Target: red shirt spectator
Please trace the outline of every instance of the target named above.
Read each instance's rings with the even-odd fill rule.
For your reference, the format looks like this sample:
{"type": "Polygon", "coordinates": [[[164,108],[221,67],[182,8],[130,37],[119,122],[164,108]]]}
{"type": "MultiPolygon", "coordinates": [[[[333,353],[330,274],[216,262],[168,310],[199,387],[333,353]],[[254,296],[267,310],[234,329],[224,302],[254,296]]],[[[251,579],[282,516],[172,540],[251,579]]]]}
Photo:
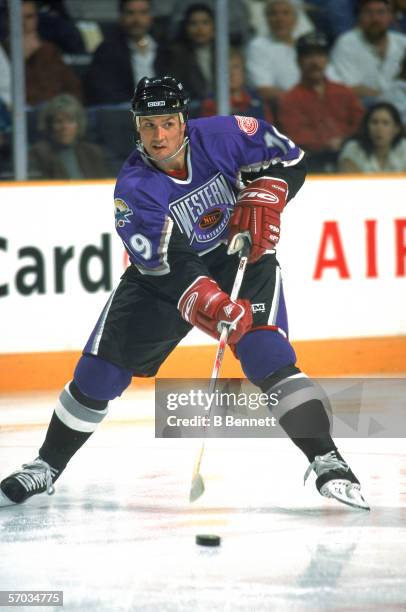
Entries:
{"type": "Polygon", "coordinates": [[[329,149],[336,140],[342,141],[357,131],[364,112],[358,98],[350,88],[325,79],[322,94],[312,88],[300,83],[283,96],[280,103],[278,117],[283,131],[298,144],[308,150],[318,152],[324,149],[329,149]]]}
{"type": "Polygon", "coordinates": [[[335,164],[338,152],[344,140],[356,132],[364,113],[364,109],[355,93],[347,86],[329,81],[325,76],[328,60],[328,44],[323,34],[313,33],[299,38],[297,45],[298,61],[301,73],[301,82],[280,98],[278,117],[283,131],[308,153],[308,168],[314,171],[332,171],[331,164],[335,164]]]}

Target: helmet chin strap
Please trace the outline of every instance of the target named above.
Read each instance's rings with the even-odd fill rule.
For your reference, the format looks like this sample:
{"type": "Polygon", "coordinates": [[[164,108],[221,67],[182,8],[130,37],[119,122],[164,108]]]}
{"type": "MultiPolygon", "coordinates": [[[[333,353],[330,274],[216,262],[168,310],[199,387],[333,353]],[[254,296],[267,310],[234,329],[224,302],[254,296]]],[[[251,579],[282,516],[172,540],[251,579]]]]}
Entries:
{"type": "Polygon", "coordinates": [[[179,154],[186,146],[189,142],[189,137],[186,136],[183,141],[179,148],[171,155],[161,159],[157,159],[147,153],[141,140],[138,140],[136,144],[136,148],[146,157],[152,161],[156,163],[164,163],[171,160],[179,154]]]}

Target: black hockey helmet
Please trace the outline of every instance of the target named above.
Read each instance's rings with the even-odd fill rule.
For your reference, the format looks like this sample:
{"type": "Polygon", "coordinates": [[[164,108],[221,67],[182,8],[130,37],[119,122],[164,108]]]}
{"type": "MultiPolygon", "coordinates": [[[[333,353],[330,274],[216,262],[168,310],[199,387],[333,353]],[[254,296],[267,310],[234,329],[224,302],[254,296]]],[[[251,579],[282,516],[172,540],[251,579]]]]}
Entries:
{"type": "Polygon", "coordinates": [[[180,113],[185,122],[187,118],[189,98],[181,82],[170,76],[162,77],[143,77],[137,84],[132,101],[132,110],[134,117],[153,115],[163,115],[167,114],[180,113]]]}

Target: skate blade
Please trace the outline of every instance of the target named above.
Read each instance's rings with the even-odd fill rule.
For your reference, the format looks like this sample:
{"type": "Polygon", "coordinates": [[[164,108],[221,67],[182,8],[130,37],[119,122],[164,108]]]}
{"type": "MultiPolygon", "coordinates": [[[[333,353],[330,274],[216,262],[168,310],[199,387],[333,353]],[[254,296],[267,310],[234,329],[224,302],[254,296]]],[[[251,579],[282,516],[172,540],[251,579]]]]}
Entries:
{"type": "Polygon", "coordinates": [[[196,501],[204,492],[205,488],[203,479],[199,472],[194,477],[192,483],[189,497],[189,501],[192,502],[196,501]]]}
{"type": "Polygon", "coordinates": [[[332,480],[324,484],[320,491],[320,494],[328,498],[332,498],[342,503],[352,507],[369,511],[370,509],[361,492],[360,485],[352,483],[347,480],[332,480]]]}

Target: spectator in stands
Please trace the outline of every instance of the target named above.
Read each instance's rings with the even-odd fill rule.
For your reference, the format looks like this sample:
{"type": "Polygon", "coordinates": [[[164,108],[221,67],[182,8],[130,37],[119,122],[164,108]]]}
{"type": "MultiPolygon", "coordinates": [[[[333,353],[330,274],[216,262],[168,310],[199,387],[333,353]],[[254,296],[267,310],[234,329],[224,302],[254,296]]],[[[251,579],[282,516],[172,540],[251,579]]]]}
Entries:
{"type": "Polygon", "coordinates": [[[331,63],[328,74],[331,79],[341,82],[351,87],[367,104],[371,104],[389,85],[399,72],[401,62],[404,56],[406,48],[406,35],[396,32],[389,31],[392,15],[389,0],[360,0],[359,26],[339,36],[333,48],[331,56],[331,63]]]}
{"type": "Polygon", "coordinates": [[[377,104],[369,109],[365,116],[359,133],[356,138],[350,140],[344,145],[339,158],[339,168],[340,172],[363,173],[388,172],[406,172],[406,140],[400,116],[396,108],[389,103],[382,102],[377,104]]]}
{"type": "Polygon", "coordinates": [[[297,10],[294,0],[268,0],[266,6],[266,15],[270,30],[269,35],[256,37],[249,43],[246,54],[248,78],[251,86],[255,87],[265,100],[273,103],[287,90],[298,82],[300,75],[295,53],[295,30],[297,19],[297,10]]]}
{"type": "MultiPolygon", "coordinates": [[[[249,5],[251,4],[251,0],[230,0],[228,3],[229,20],[228,21],[230,41],[232,45],[240,46],[246,43],[251,36],[250,17],[249,5]]],[[[173,3],[172,14],[172,19],[170,25],[170,38],[174,39],[179,31],[180,25],[184,20],[186,12],[189,10],[190,6],[196,3],[196,0],[169,0],[169,5],[173,3]]],[[[210,9],[214,14],[215,6],[217,0],[204,0],[204,5],[210,9]]],[[[168,0],[155,0],[157,4],[166,5],[168,0]]]]}
{"type": "Polygon", "coordinates": [[[265,14],[268,27],[268,35],[271,41],[288,44],[293,44],[300,36],[310,32],[314,29],[310,21],[306,20],[301,23],[299,22],[300,14],[298,0],[267,0],[265,14]]]}
{"type": "MultiPolygon", "coordinates": [[[[272,115],[263,101],[255,92],[248,89],[246,85],[245,72],[244,57],[241,51],[235,47],[230,48],[229,72],[230,78],[230,113],[233,114],[253,117],[266,120],[272,123],[272,115]]],[[[200,116],[209,116],[216,115],[218,111],[214,97],[212,96],[202,101],[200,116]]]]}
{"type": "Polygon", "coordinates": [[[88,105],[101,105],[123,103],[128,103],[134,92],[136,82],[145,75],[151,77],[158,74],[158,44],[149,34],[153,20],[150,8],[150,0],[120,0],[119,4],[120,12],[119,22],[97,49],[95,54],[86,79],[86,91],[88,105]]]}
{"type": "Polygon", "coordinates": [[[398,77],[393,81],[385,92],[379,99],[379,101],[385,101],[394,105],[400,113],[403,125],[406,126],[406,54],[405,54],[398,77]]]}
{"type": "Polygon", "coordinates": [[[364,111],[359,99],[349,87],[329,81],[326,77],[326,70],[328,63],[328,45],[326,37],[321,33],[312,33],[299,38],[297,45],[297,52],[301,75],[300,83],[284,95],[280,100],[278,117],[283,131],[308,153],[308,170],[321,172],[333,169],[339,151],[343,141],[357,131],[364,111]]]}
{"type": "MultiPolygon", "coordinates": [[[[257,36],[263,36],[273,38],[273,25],[270,24],[267,15],[269,4],[269,0],[258,0],[249,3],[251,23],[253,30],[257,36]]],[[[303,0],[291,0],[291,4],[294,6],[296,15],[295,24],[293,31],[293,37],[295,40],[306,33],[314,30],[314,26],[312,20],[308,17],[305,9],[308,3],[303,0]]],[[[278,15],[274,16],[278,21],[278,15]]]]}
{"type": "Polygon", "coordinates": [[[53,44],[42,40],[38,32],[38,12],[37,3],[32,0],[23,0],[22,8],[23,24],[23,43],[25,62],[26,92],[27,104],[34,106],[42,103],[61,93],[69,93],[81,98],[81,85],[79,80],[68,66],[63,62],[60,52],[53,44]]]}
{"type": "Polygon", "coordinates": [[[215,34],[214,15],[211,9],[203,3],[193,4],[187,9],[175,42],[170,46],[167,59],[163,66],[163,72],[172,75],[182,82],[193,101],[200,101],[214,91],[215,77],[215,55],[214,44],[215,34]]]}
{"type": "Polygon", "coordinates": [[[39,130],[42,135],[43,139],[31,147],[29,158],[30,173],[33,178],[56,179],[93,179],[107,177],[109,173],[105,163],[101,149],[97,146],[82,140],[86,129],[86,115],[83,107],[77,99],[72,96],[64,94],[56,97],[42,108],[39,119],[39,130]]]}

